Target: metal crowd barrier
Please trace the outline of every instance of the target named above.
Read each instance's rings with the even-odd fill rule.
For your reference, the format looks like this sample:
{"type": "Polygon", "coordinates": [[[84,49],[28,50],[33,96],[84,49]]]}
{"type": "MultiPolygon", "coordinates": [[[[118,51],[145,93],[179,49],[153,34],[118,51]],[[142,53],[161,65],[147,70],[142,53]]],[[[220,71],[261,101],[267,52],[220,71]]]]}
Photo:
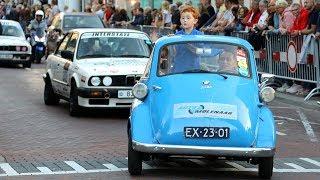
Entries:
{"type": "MultiPolygon", "coordinates": [[[[269,35],[265,37],[263,44],[265,48],[259,51],[255,51],[256,65],[259,73],[268,73],[273,74],[278,78],[304,82],[316,84],[316,86],[305,98],[306,101],[312,97],[312,96],[320,94],[320,81],[319,60],[320,42],[316,42],[313,37],[312,41],[314,49],[314,54],[308,54],[307,58],[306,63],[298,63],[295,71],[291,72],[288,67],[287,58],[288,44],[291,40],[295,43],[298,56],[299,58],[303,44],[304,38],[301,36],[293,38],[288,35],[269,35]]],[[[120,26],[112,25],[109,27],[116,28],[126,28],[139,30],[147,33],[154,42],[160,37],[165,35],[175,33],[169,28],[165,28],[161,29],[154,26],[120,26]]],[[[232,32],[231,36],[240,38],[248,40],[249,34],[246,32],[232,32]]],[[[213,35],[222,35],[219,33],[215,33],[209,32],[204,34],[213,35]]]]}

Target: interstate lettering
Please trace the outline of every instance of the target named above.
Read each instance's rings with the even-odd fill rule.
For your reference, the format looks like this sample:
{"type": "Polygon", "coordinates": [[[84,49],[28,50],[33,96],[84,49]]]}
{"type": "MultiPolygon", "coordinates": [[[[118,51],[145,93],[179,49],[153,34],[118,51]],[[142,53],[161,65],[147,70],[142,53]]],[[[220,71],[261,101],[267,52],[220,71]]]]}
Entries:
{"type": "Polygon", "coordinates": [[[104,37],[109,36],[124,37],[129,37],[130,34],[128,33],[110,32],[94,32],[92,35],[92,36],[97,37],[104,37]]]}

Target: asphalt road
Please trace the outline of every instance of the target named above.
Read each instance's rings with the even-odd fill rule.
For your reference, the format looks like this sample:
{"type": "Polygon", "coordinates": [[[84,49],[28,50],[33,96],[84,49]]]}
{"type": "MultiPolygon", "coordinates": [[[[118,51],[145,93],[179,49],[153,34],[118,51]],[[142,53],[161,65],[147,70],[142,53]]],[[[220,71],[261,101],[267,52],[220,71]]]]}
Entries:
{"type": "MultiPolygon", "coordinates": [[[[88,111],[81,117],[75,118],[69,116],[67,102],[63,101],[57,106],[45,106],[43,100],[43,90],[44,84],[42,78],[44,71],[44,64],[33,64],[31,69],[24,69],[20,66],[6,66],[0,65],[0,158],[0,178],[5,175],[9,179],[138,179],[208,179],[214,177],[218,179],[257,179],[257,167],[246,163],[222,160],[212,161],[205,159],[172,159],[168,161],[153,161],[145,163],[142,177],[131,177],[127,170],[127,143],[126,130],[127,118],[129,114],[129,110],[105,111],[88,111]]],[[[310,109],[301,107],[299,102],[276,100],[268,105],[273,112],[277,125],[277,149],[275,159],[273,179],[317,179],[320,172],[320,112],[316,108],[310,109]]]]}

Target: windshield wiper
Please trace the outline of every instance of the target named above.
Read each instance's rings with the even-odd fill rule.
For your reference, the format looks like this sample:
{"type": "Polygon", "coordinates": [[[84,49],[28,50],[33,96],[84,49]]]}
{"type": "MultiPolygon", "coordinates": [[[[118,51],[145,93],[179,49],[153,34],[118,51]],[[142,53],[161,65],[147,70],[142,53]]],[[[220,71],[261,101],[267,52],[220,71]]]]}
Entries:
{"type": "Polygon", "coordinates": [[[195,69],[191,70],[184,71],[181,73],[210,73],[219,75],[225,79],[228,79],[228,76],[224,75],[220,73],[212,73],[212,71],[205,70],[201,69],[195,69]]]}
{"type": "Polygon", "coordinates": [[[118,55],[113,57],[131,57],[144,58],[149,58],[149,56],[141,55],[118,55]]]}

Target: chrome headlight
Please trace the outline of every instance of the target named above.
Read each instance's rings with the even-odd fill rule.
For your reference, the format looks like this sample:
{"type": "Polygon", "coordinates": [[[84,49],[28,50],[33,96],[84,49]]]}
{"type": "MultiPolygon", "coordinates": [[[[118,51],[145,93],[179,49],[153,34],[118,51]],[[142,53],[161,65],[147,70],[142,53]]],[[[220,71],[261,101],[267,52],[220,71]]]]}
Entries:
{"type": "Polygon", "coordinates": [[[134,85],[132,91],[134,97],[140,100],[141,100],[146,97],[147,93],[148,95],[148,90],[146,85],[142,83],[138,83],[134,85]]]}
{"type": "Polygon", "coordinates": [[[91,80],[92,81],[90,81],[93,86],[96,86],[100,85],[101,81],[99,77],[92,77],[91,80]]]}
{"type": "Polygon", "coordinates": [[[275,97],[275,90],[273,88],[269,87],[265,87],[261,90],[260,95],[260,99],[265,102],[267,102],[267,103],[272,101],[275,97]]]}
{"type": "Polygon", "coordinates": [[[107,76],[103,78],[103,84],[106,86],[110,86],[112,83],[112,78],[107,76]]]}

